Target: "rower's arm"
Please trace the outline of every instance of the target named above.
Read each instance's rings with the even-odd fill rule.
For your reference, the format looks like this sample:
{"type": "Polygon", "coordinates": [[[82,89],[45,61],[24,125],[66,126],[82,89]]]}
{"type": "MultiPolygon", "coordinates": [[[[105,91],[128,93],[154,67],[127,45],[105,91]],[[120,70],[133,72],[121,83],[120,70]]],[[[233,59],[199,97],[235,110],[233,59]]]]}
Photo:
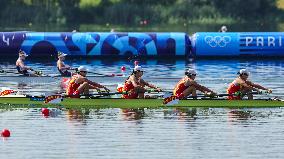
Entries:
{"type": "Polygon", "coordinates": [[[269,90],[269,89],[262,86],[258,84],[254,83],[250,81],[247,81],[247,85],[248,84],[253,87],[264,90],[269,90]]]}
{"type": "Polygon", "coordinates": [[[142,79],[141,80],[144,84],[145,85],[151,88],[156,89],[160,89],[154,85],[147,82],[142,79]]]}
{"type": "Polygon", "coordinates": [[[206,87],[201,85],[194,81],[194,82],[191,83],[196,87],[196,89],[204,93],[209,92],[215,93],[213,91],[206,87]]]}
{"type": "Polygon", "coordinates": [[[241,82],[240,84],[241,86],[249,89],[255,91],[260,91],[256,88],[254,88],[253,84],[252,86],[253,83],[249,81],[245,81],[247,82],[241,82]]]}
{"type": "Polygon", "coordinates": [[[60,70],[63,69],[70,69],[70,66],[69,65],[65,65],[62,61],[58,61],[57,64],[57,65],[60,70]]]}
{"type": "Polygon", "coordinates": [[[91,81],[86,78],[85,77],[85,81],[87,81],[87,82],[95,87],[99,88],[103,88],[105,91],[110,92],[110,90],[106,87],[98,83],[91,81]]]}
{"type": "Polygon", "coordinates": [[[86,78],[84,78],[85,81],[94,86],[100,88],[107,88],[105,86],[101,85],[98,83],[91,81],[86,78]]]}

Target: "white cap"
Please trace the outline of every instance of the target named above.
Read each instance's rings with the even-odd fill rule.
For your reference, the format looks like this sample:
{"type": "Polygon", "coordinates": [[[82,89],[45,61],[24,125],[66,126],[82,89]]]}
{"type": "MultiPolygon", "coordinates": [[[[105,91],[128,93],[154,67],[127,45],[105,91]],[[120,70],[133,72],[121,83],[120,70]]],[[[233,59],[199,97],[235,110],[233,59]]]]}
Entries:
{"type": "Polygon", "coordinates": [[[144,71],[141,66],[137,65],[136,65],[133,70],[134,71],[144,71]]]}
{"type": "Polygon", "coordinates": [[[87,73],[88,69],[84,66],[80,66],[79,68],[78,66],[78,71],[81,71],[79,72],[84,71],[82,72],[86,71],[87,73]]]}
{"type": "Polygon", "coordinates": [[[242,69],[237,73],[240,74],[248,74],[249,75],[250,74],[249,71],[246,70],[246,69],[242,69]]]}
{"type": "Polygon", "coordinates": [[[227,27],[226,26],[222,26],[221,29],[222,32],[226,32],[227,31],[227,27]]]}
{"type": "Polygon", "coordinates": [[[197,73],[194,69],[193,69],[189,69],[186,71],[186,75],[198,74],[197,73]]]}
{"type": "Polygon", "coordinates": [[[66,54],[62,52],[58,52],[58,57],[63,57],[67,55],[68,54],[66,54]]]}

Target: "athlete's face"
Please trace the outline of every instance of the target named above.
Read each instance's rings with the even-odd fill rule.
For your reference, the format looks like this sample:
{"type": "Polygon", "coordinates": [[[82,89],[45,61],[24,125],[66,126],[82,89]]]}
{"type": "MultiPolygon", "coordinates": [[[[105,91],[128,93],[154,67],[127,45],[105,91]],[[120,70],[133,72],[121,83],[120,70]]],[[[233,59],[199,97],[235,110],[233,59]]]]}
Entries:
{"type": "Polygon", "coordinates": [[[188,76],[190,79],[194,80],[196,78],[196,74],[192,74],[188,76]]]}
{"type": "Polygon", "coordinates": [[[84,76],[84,78],[87,74],[87,71],[80,71],[80,75],[84,76]]]}
{"type": "Polygon", "coordinates": [[[247,73],[244,73],[239,76],[244,80],[247,80],[249,76],[247,73]]]}
{"type": "Polygon", "coordinates": [[[144,72],[142,71],[137,71],[136,74],[137,77],[142,77],[144,72]]]}

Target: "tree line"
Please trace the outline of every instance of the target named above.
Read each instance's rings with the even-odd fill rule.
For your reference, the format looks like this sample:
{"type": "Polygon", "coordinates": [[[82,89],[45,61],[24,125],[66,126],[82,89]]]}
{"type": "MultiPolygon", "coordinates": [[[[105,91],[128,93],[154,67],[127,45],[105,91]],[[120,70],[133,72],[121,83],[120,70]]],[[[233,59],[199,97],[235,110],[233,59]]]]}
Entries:
{"type": "Polygon", "coordinates": [[[277,7],[277,0],[230,0],[232,1],[224,0],[153,0],[8,0],[0,0],[0,15],[1,19],[0,22],[2,26],[9,26],[17,24],[58,24],[62,25],[77,24],[109,24],[130,26],[141,25],[179,24],[198,23],[241,23],[246,22],[263,23],[280,22],[284,20],[283,11],[277,7]]]}

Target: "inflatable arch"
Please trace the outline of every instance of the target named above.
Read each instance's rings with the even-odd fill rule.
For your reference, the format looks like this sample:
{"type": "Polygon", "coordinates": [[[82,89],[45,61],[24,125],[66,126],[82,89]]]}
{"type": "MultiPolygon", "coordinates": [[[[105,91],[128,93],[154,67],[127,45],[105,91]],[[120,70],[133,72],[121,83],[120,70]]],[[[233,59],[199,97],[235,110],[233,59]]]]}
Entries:
{"type": "Polygon", "coordinates": [[[58,51],[74,56],[152,56],[158,57],[179,56],[185,57],[204,56],[261,56],[284,56],[284,32],[230,32],[226,33],[212,32],[198,32],[189,37],[186,33],[176,32],[154,33],[130,32],[0,32],[0,55],[10,56],[8,55],[16,56],[19,50],[24,50],[28,55],[49,56],[53,56],[58,51]]]}
{"type": "MultiPolygon", "coordinates": [[[[38,51],[39,56],[50,55],[54,54],[54,50],[66,53],[69,55],[90,56],[129,56],[133,55],[150,56],[186,56],[190,50],[190,40],[186,33],[142,33],[136,32],[126,33],[104,32],[86,32],[82,33],[78,32],[73,33],[67,32],[1,32],[0,36],[4,37],[0,43],[0,49],[1,55],[17,55],[19,49],[24,50],[27,54],[31,54],[32,49],[38,51]],[[33,48],[37,46],[37,50],[33,48]],[[48,50],[53,50],[49,52],[48,50]]],[[[33,55],[37,55],[34,51],[33,50],[33,55]]]]}

